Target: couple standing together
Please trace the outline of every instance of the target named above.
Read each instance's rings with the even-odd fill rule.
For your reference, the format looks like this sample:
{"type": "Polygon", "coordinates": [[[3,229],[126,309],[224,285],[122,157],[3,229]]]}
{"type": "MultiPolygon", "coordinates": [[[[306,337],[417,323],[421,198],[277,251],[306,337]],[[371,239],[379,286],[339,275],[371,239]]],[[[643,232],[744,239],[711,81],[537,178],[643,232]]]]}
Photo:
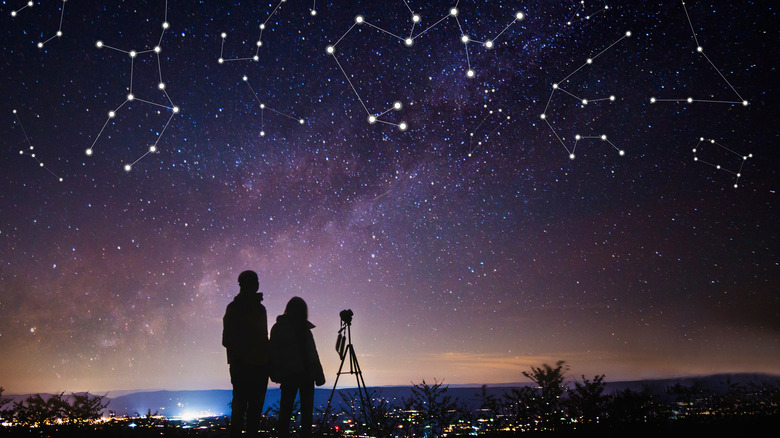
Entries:
{"type": "Polygon", "coordinates": [[[233,391],[231,423],[231,436],[239,436],[245,428],[248,436],[257,435],[269,378],[280,385],[281,397],[276,429],[279,437],[288,437],[293,405],[296,397],[296,393],[300,393],[301,419],[301,436],[311,436],[313,409],[314,385],[321,386],[326,382],[311,330],[314,326],[308,320],[307,303],[299,297],[293,297],[287,304],[284,314],[279,316],[270,333],[270,340],[268,335],[266,310],[262,304],[263,294],[258,292],[259,282],[257,274],[253,271],[244,271],[238,276],[239,293],[227,307],[223,320],[222,344],[226,348],[233,391]]]}

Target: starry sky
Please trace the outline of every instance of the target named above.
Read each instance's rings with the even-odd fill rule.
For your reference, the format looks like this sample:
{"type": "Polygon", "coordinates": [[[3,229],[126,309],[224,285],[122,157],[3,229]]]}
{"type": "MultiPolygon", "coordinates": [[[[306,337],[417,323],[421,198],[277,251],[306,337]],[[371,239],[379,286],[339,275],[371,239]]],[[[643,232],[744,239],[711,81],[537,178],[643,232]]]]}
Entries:
{"type": "Polygon", "coordinates": [[[238,291],[236,277],[245,269],[257,270],[270,324],[296,294],[306,299],[329,386],[340,362],[334,347],[341,309],[354,310],[353,341],[367,385],[402,385],[436,378],[449,384],[518,382],[529,367],[566,360],[572,377],[605,374],[607,381],[729,372],[780,372],[780,248],[778,244],[778,16],[773,2],[505,1],[211,1],[155,0],[99,1],[0,1],[2,111],[0,117],[0,384],[7,393],[144,389],[213,389],[230,387],[225,353],[220,341],[224,309],[238,291]]]}

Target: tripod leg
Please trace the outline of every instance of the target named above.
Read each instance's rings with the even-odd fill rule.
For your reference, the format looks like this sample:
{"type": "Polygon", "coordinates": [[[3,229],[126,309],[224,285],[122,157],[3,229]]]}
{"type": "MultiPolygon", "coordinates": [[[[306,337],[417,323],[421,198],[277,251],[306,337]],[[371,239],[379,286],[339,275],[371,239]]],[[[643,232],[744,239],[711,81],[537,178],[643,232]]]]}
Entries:
{"type": "Polygon", "coordinates": [[[326,408],[323,415],[323,420],[322,426],[324,427],[327,421],[327,418],[330,413],[331,404],[339,378],[342,373],[342,371],[344,364],[344,360],[347,358],[345,354],[341,362],[338,372],[337,372],[333,387],[327,403],[326,408]]]}
{"type": "Polygon", "coordinates": [[[356,375],[357,386],[359,396],[361,403],[361,410],[363,415],[367,422],[372,422],[373,411],[371,406],[369,405],[370,399],[362,374],[354,349],[351,344],[348,346],[350,358],[351,373],[356,375]]]}

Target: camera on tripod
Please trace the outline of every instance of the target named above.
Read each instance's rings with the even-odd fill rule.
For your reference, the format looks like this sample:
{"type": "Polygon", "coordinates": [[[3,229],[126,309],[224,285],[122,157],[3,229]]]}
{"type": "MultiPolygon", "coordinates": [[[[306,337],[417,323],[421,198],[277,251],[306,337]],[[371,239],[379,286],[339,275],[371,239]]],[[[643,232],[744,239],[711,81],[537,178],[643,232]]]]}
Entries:
{"type": "Polygon", "coordinates": [[[351,326],[353,315],[353,311],[349,309],[345,309],[339,313],[341,324],[338,334],[336,344],[336,350],[339,355],[341,362],[339,367],[331,394],[328,400],[323,418],[323,424],[329,416],[332,401],[339,379],[342,374],[350,374],[356,376],[358,393],[360,400],[360,408],[365,418],[371,418],[372,412],[371,404],[366,402],[370,399],[354,349],[351,337],[351,326]],[[346,361],[348,364],[348,371],[343,370],[346,361]]]}
{"type": "Polygon", "coordinates": [[[350,309],[346,309],[341,311],[339,315],[341,320],[341,327],[338,333],[336,345],[336,351],[338,352],[340,359],[344,359],[346,353],[346,349],[348,338],[347,334],[344,333],[345,329],[351,326],[352,318],[354,314],[350,309]]]}
{"type": "Polygon", "coordinates": [[[347,310],[343,310],[339,313],[342,322],[347,325],[351,325],[353,315],[354,315],[353,311],[350,309],[345,309],[347,310]]]}

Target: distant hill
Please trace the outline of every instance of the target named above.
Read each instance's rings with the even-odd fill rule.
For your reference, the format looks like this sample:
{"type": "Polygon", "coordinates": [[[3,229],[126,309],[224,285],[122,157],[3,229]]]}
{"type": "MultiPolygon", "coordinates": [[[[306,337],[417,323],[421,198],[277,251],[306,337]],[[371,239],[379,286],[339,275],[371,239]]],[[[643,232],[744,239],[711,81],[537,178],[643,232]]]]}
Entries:
{"type": "MultiPolygon", "coordinates": [[[[205,391],[162,391],[133,393],[111,399],[108,409],[115,411],[119,415],[152,412],[171,417],[218,415],[227,415],[230,411],[229,404],[233,395],[230,390],[207,390],[205,391]]],[[[628,389],[635,391],[647,390],[655,394],[663,394],[667,388],[678,383],[685,386],[699,385],[712,392],[726,392],[730,385],[780,385],[780,377],[760,374],[722,374],[706,376],[618,382],[606,382],[605,393],[610,394],[628,389]]],[[[476,409],[479,405],[479,395],[481,391],[481,384],[471,385],[448,385],[448,394],[471,409],[476,409]]],[[[398,403],[411,396],[411,386],[369,387],[370,392],[374,391],[384,398],[398,403]]],[[[528,381],[508,384],[496,385],[487,385],[486,392],[499,397],[514,388],[529,385],[528,381]]],[[[333,389],[326,386],[315,390],[315,408],[324,409],[333,389]]],[[[269,388],[266,396],[265,409],[278,406],[281,391],[277,388],[269,388]]],[[[355,388],[338,388],[331,403],[338,408],[342,400],[340,393],[355,393],[355,388]]]]}
{"type": "MultiPolygon", "coordinates": [[[[106,410],[115,412],[118,416],[154,413],[170,418],[203,417],[229,415],[232,390],[186,390],[184,391],[144,391],[106,398],[109,403],[106,410]]],[[[605,393],[610,394],[628,389],[635,391],[647,390],[655,394],[662,395],[666,389],[678,383],[685,386],[698,385],[710,392],[726,392],[731,385],[750,386],[780,386],[780,376],[757,374],[721,374],[706,376],[618,382],[606,382],[605,393]]],[[[448,394],[470,409],[476,409],[479,405],[479,396],[482,384],[472,385],[448,385],[448,394]]],[[[368,388],[370,392],[375,392],[384,398],[398,403],[411,396],[411,386],[385,386],[368,388]]],[[[486,385],[486,393],[501,397],[513,388],[529,385],[527,382],[496,385],[486,385]]],[[[326,386],[315,390],[315,408],[325,409],[333,387],[326,386]]],[[[266,396],[265,409],[278,406],[280,395],[279,388],[269,388],[266,396]]],[[[333,406],[338,407],[342,400],[340,393],[354,393],[354,388],[339,388],[333,396],[333,406]]],[[[11,395],[14,401],[24,400],[30,395],[11,395]]]]}

